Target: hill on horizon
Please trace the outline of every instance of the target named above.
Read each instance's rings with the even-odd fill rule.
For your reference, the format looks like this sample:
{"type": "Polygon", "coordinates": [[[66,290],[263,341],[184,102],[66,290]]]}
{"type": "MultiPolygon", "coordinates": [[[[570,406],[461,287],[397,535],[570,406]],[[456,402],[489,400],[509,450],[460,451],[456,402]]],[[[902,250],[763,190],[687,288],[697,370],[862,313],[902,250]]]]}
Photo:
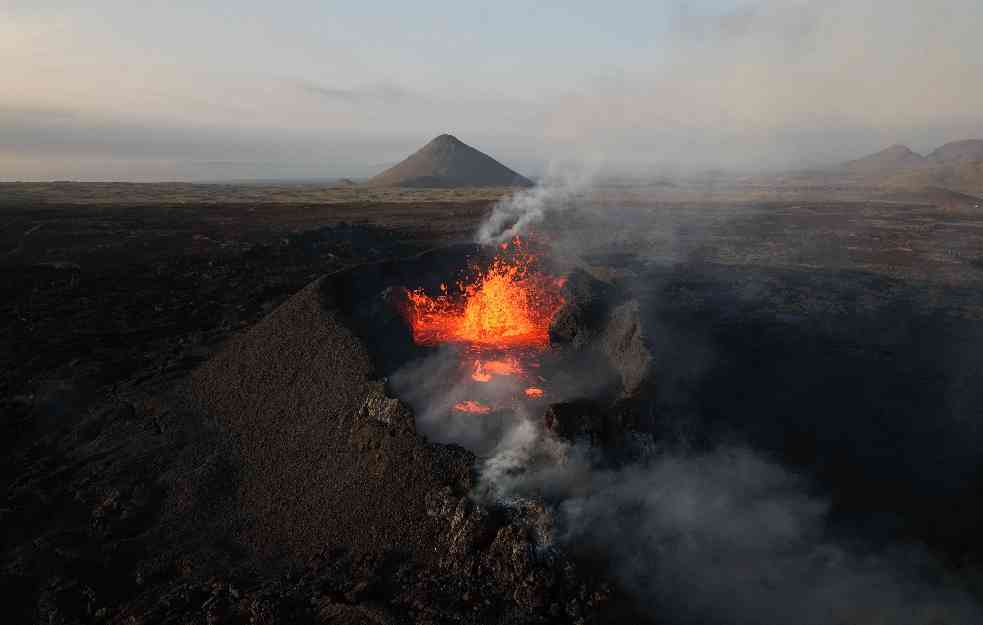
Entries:
{"type": "Polygon", "coordinates": [[[881,151],[844,163],[841,167],[850,173],[865,175],[866,174],[878,174],[894,172],[903,169],[920,167],[926,164],[926,158],[903,145],[893,145],[881,151]]]}
{"type": "Polygon", "coordinates": [[[833,172],[861,179],[865,182],[898,187],[940,187],[978,195],[983,191],[983,139],[970,139],[946,143],[924,156],[903,145],[895,145],[873,154],[847,162],[833,168],[833,172]]]}
{"type": "Polygon", "coordinates": [[[369,179],[366,184],[370,186],[382,186],[428,188],[516,186],[527,187],[534,185],[530,180],[480,151],[462,142],[451,134],[442,134],[396,165],[369,179]]]}

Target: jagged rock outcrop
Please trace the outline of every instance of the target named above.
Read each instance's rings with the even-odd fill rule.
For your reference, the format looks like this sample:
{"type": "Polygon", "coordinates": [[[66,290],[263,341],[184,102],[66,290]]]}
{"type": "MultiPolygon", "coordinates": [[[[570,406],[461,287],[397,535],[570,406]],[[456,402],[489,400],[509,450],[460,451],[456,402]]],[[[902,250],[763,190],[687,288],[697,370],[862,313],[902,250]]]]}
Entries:
{"type": "Polygon", "coordinates": [[[639,302],[635,300],[630,300],[613,308],[609,314],[599,339],[600,350],[607,358],[612,367],[617,371],[622,383],[623,397],[639,397],[651,391],[653,368],[653,356],[649,348],[639,302]]]}
{"type": "Polygon", "coordinates": [[[615,393],[616,398],[641,397],[649,395],[653,389],[653,357],[650,345],[652,337],[647,336],[640,306],[637,301],[623,298],[614,286],[595,278],[583,270],[575,270],[568,278],[563,288],[564,304],[555,316],[549,330],[551,345],[557,348],[584,352],[598,360],[599,371],[607,368],[617,379],[618,388],[615,393]]]}
{"type": "Polygon", "coordinates": [[[590,612],[603,609],[611,591],[602,584],[591,588],[576,574],[574,565],[553,547],[553,517],[542,503],[531,501],[513,501],[509,507],[489,507],[468,497],[455,497],[447,488],[428,492],[427,501],[428,514],[445,525],[444,541],[438,548],[441,568],[455,575],[491,580],[501,588],[506,588],[514,603],[526,610],[577,622],[590,612]]]}
{"type": "Polygon", "coordinates": [[[389,397],[385,393],[384,384],[380,382],[371,382],[365,399],[357,415],[356,423],[376,423],[392,429],[396,433],[416,433],[415,418],[411,409],[398,399],[389,397]]]}
{"type": "Polygon", "coordinates": [[[585,347],[600,331],[605,317],[615,296],[613,286],[595,278],[582,269],[575,269],[567,277],[562,290],[565,303],[555,315],[549,329],[551,345],[569,345],[575,348],[585,347]]]}
{"type": "Polygon", "coordinates": [[[543,415],[543,424],[546,430],[562,440],[573,443],[582,441],[597,447],[616,447],[622,445],[630,433],[637,430],[641,425],[638,411],[632,400],[625,400],[606,405],[590,399],[577,399],[572,401],[556,402],[549,405],[543,415]]]}

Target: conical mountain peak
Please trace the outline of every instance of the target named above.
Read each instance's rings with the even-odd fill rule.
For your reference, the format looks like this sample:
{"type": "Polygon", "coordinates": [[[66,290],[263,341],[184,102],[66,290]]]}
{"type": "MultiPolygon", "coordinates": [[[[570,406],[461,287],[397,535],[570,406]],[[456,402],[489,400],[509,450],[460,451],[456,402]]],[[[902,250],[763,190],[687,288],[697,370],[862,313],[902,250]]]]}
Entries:
{"type": "Polygon", "coordinates": [[[463,144],[458,138],[453,135],[445,133],[438,136],[431,141],[428,145],[450,145],[463,144]]]}
{"type": "Polygon", "coordinates": [[[521,175],[478,150],[464,143],[454,136],[446,133],[438,136],[403,161],[369,180],[368,184],[374,186],[430,187],[524,186],[532,186],[531,182],[521,175]]]}

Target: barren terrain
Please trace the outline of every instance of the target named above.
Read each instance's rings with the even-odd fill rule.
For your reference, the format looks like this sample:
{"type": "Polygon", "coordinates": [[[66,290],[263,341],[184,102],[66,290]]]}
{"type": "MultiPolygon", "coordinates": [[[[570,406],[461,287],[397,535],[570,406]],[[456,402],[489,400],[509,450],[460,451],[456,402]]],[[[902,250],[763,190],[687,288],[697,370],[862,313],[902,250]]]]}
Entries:
{"type": "MultiPolygon", "coordinates": [[[[2,401],[2,583],[16,622],[376,622],[602,622],[613,614],[635,614],[637,600],[604,573],[550,582],[550,598],[502,594],[501,585],[477,583],[419,557],[410,547],[348,545],[338,532],[314,557],[262,552],[240,537],[270,528],[245,528],[236,483],[244,478],[226,436],[227,425],[189,400],[192,372],[318,277],[371,261],[401,258],[450,244],[469,242],[503,189],[401,190],[356,187],[27,183],[0,185],[0,397],[2,401]]],[[[546,223],[557,252],[604,280],[636,290],[657,334],[657,435],[700,422],[697,439],[735,438],[796,468],[831,502],[832,527],[846,535],[924,546],[978,599],[983,561],[983,464],[979,463],[983,412],[983,212],[976,198],[938,190],[894,195],[885,190],[771,187],[750,181],[735,186],[598,188],[588,194],[590,209],[551,214],[546,223]]],[[[419,448],[355,433],[353,441],[367,454],[388,450],[396,467],[419,448]]]]}

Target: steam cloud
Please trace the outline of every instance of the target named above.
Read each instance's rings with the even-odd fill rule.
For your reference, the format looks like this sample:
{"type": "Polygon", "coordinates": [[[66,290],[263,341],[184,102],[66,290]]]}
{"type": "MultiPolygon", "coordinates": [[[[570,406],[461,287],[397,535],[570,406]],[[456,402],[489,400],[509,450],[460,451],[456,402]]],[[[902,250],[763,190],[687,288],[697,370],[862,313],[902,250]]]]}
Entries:
{"type": "Polygon", "coordinates": [[[476,238],[480,244],[489,244],[504,241],[524,233],[531,227],[542,222],[549,212],[565,210],[572,206],[577,198],[589,191],[600,164],[596,162],[592,164],[552,163],[548,169],[548,173],[539,184],[527,190],[522,190],[496,203],[489,218],[480,225],[476,238]]]}
{"type": "MultiPolygon", "coordinates": [[[[453,407],[457,402],[472,399],[471,391],[460,369],[462,358],[455,347],[443,346],[432,355],[421,361],[408,364],[392,376],[390,383],[397,394],[413,406],[419,431],[437,442],[459,444],[481,455],[488,455],[494,452],[500,441],[521,419],[520,415],[498,412],[477,418],[472,414],[456,412],[453,407]]],[[[503,399],[522,391],[512,379],[497,377],[483,385],[483,392],[503,399]]]]}
{"type": "MultiPolygon", "coordinates": [[[[435,440],[462,444],[480,455],[480,483],[474,497],[506,503],[531,497],[547,502],[554,516],[554,543],[564,548],[603,554],[624,588],[632,592],[642,606],[671,623],[785,624],[822,625],[852,624],[951,625],[983,622],[983,613],[969,593],[929,553],[915,545],[872,546],[853,537],[833,533],[826,520],[830,502],[811,493],[811,483],[749,447],[720,442],[696,452],[670,435],[659,440],[639,434],[622,459],[612,458],[583,442],[569,443],[544,430],[540,415],[518,411],[489,418],[453,412],[452,405],[469,394],[466,385],[448,384],[461,360],[452,348],[443,348],[426,360],[409,365],[393,377],[394,388],[416,408],[420,430],[435,440]]],[[[491,243],[553,225],[551,215],[575,216],[584,211],[603,219],[584,197],[591,192],[590,175],[555,177],[498,204],[476,235],[480,242],[491,243]]],[[[549,231],[567,253],[590,247],[581,234],[549,231]]],[[[484,387],[506,399],[517,391],[506,378],[484,387]]],[[[579,385],[574,379],[561,396],[552,396],[551,401],[567,400],[579,385]]],[[[581,390],[589,396],[590,376],[584,372],[581,390]]]]}
{"type": "Polygon", "coordinates": [[[857,553],[826,538],[823,525],[827,502],[808,497],[803,483],[787,471],[745,449],[723,447],[707,454],[661,451],[645,461],[617,471],[576,472],[589,483],[560,504],[560,519],[566,531],[561,541],[571,544],[587,542],[604,547],[613,557],[622,582],[655,609],[668,610],[677,622],[718,622],[748,624],[783,623],[819,624],[840,623],[974,623],[982,616],[967,596],[945,589],[942,575],[927,557],[913,551],[885,557],[857,553]]]}
{"type": "Polygon", "coordinates": [[[860,546],[848,546],[829,536],[824,524],[829,502],[808,495],[808,484],[784,468],[743,447],[724,446],[698,454],[682,448],[651,448],[640,460],[617,469],[603,468],[597,452],[582,444],[569,445],[545,434],[532,421],[522,420],[500,440],[495,453],[483,462],[484,491],[506,501],[518,497],[540,497],[554,505],[558,545],[604,552],[624,586],[655,614],[670,616],[673,623],[724,623],[746,625],[798,623],[805,625],[888,623],[899,625],[976,623],[983,614],[967,593],[962,592],[931,557],[913,547],[896,547],[889,553],[868,553],[860,546]]]}
{"type": "MultiPolygon", "coordinates": [[[[825,524],[829,502],[809,494],[809,482],[747,447],[722,444],[708,451],[696,452],[672,441],[657,445],[647,436],[636,439],[636,460],[615,467],[596,449],[584,443],[567,443],[545,431],[538,416],[520,411],[478,416],[453,412],[453,403],[468,396],[466,384],[448,386],[461,357],[451,348],[443,348],[428,359],[405,367],[392,378],[394,388],[415,406],[421,432],[441,442],[463,444],[482,457],[476,497],[506,503],[535,496],[551,505],[557,530],[553,541],[562,547],[603,553],[623,586],[655,614],[670,617],[672,623],[786,624],[821,625],[840,624],[947,625],[982,622],[983,612],[929,555],[911,545],[878,552],[831,535],[825,524]]],[[[503,399],[516,391],[507,379],[493,381],[503,399]]]]}

